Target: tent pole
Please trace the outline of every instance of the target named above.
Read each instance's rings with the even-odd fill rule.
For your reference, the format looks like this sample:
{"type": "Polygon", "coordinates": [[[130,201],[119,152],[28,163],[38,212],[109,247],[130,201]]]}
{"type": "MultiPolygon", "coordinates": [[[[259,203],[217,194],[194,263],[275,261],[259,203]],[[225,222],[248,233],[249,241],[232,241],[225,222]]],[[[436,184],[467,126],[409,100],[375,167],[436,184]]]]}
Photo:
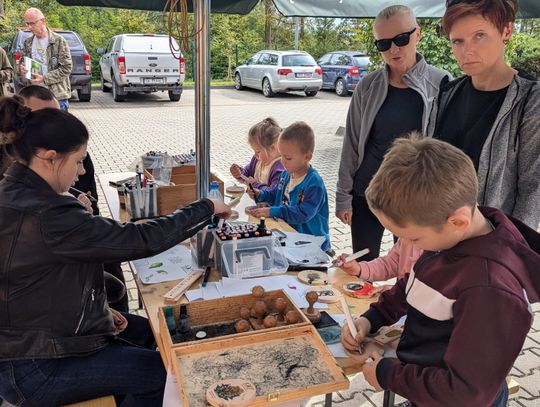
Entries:
{"type": "Polygon", "coordinates": [[[210,0],[193,0],[194,7],[195,27],[197,34],[195,40],[195,65],[196,69],[195,86],[195,118],[196,172],[197,198],[200,199],[208,195],[210,183],[210,75],[209,50],[210,0]]]}

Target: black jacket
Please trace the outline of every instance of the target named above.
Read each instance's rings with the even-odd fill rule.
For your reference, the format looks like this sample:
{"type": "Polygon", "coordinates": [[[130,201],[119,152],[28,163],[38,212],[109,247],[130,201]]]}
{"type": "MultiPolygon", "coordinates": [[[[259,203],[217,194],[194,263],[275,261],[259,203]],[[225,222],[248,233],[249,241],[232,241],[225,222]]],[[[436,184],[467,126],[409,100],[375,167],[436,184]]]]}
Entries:
{"type": "Polygon", "coordinates": [[[186,239],[209,222],[213,212],[213,204],[207,200],[194,203],[168,216],[161,217],[144,224],[122,224],[110,219],[91,215],[75,198],[56,194],[45,181],[26,166],[15,162],[7,171],[0,187],[0,360],[61,357],[87,354],[105,347],[114,337],[114,325],[106,303],[102,262],[124,261],[151,256],[163,251],[186,239]]]}

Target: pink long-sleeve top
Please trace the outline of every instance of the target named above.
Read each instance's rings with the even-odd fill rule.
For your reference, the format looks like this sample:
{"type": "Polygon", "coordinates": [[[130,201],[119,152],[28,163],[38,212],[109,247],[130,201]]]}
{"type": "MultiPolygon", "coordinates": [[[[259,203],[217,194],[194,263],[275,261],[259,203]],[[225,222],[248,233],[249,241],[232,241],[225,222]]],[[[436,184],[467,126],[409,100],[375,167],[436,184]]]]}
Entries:
{"type": "Polygon", "coordinates": [[[381,281],[396,277],[400,278],[411,271],[413,266],[423,252],[423,250],[414,246],[414,245],[399,238],[387,255],[367,262],[364,261],[359,263],[361,268],[360,278],[371,281],[381,281]]]}

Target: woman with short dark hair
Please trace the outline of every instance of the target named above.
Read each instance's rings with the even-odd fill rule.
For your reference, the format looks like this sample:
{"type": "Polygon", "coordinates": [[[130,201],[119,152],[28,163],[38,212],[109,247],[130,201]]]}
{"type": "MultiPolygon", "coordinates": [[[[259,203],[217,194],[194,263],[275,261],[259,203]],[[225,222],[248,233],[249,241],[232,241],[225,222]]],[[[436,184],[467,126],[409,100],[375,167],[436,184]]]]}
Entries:
{"type": "Polygon", "coordinates": [[[505,60],[505,46],[510,41],[518,8],[517,0],[446,0],[447,8],[443,18],[443,28],[449,37],[454,55],[465,76],[453,81],[442,80],[438,99],[432,110],[428,134],[457,146],[469,155],[476,167],[479,181],[479,193],[478,200],[480,204],[499,208],[537,230],[540,218],[540,89],[536,80],[525,72],[514,69],[505,60]]]}

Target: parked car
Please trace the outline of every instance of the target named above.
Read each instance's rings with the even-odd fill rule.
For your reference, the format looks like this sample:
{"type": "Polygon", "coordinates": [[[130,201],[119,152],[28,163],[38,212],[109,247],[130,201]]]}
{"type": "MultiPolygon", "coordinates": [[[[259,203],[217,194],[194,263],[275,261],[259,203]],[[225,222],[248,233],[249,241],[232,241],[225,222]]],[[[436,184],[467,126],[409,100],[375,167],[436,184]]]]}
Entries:
{"type": "Polygon", "coordinates": [[[235,89],[240,90],[246,87],[262,90],[264,96],[271,97],[279,92],[296,91],[304,91],[307,96],[311,97],[315,96],[322,86],[322,71],[311,55],[302,51],[280,51],[264,50],[257,53],[244,63],[236,68],[235,75],[235,89]]]}
{"type": "Polygon", "coordinates": [[[334,51],[326,54],[317,61],[323,72],[323,89],[335,89],[336,94],[340,96],[345,96],[354,90],[361,79],[368,74],[368,69],[370,62],[369,56],[361,52],[355,51],[334,51]]]}
{"type": "MultiPolygon", "coordinates": [[[[145,92],[168,91],[170,101],[179,101],[183,90],[183,84],[185,77],[185,59],[180,51],[173,53],[170,48],[169,37],[165,35],[143,34],[123,34],[112,37],[105,50],[101,48],[96,51],[101,55],[100,61],[102,92],[112,92],[114,101],[119,102],[124,101],[128,93],[135,92],[145,92]]],[[[179,48],[175,40],[171,39],[175,50],[179,48]]]]}
{"type": "MultiPolygon", "coordinates": [[[[91,61],[90,56],[82,40],[77,33],[72,31],[60,30],[53,30],[65,38],[70,48],[72,60],[72,71],[70,77],[71,89],[77,91],[79,101],[83,102],[87,102],[91,100],[91,61]]],[[[14,68],[19,62],[22,57],[23,46],[25,39],[31,35],[31,31],[27,29],[18,29],[7,51],[10,61],[14,68]]],[[[12,91],[16,93],[24,86],[18,79],[17,75],[14,76],[12,91]]]]}

